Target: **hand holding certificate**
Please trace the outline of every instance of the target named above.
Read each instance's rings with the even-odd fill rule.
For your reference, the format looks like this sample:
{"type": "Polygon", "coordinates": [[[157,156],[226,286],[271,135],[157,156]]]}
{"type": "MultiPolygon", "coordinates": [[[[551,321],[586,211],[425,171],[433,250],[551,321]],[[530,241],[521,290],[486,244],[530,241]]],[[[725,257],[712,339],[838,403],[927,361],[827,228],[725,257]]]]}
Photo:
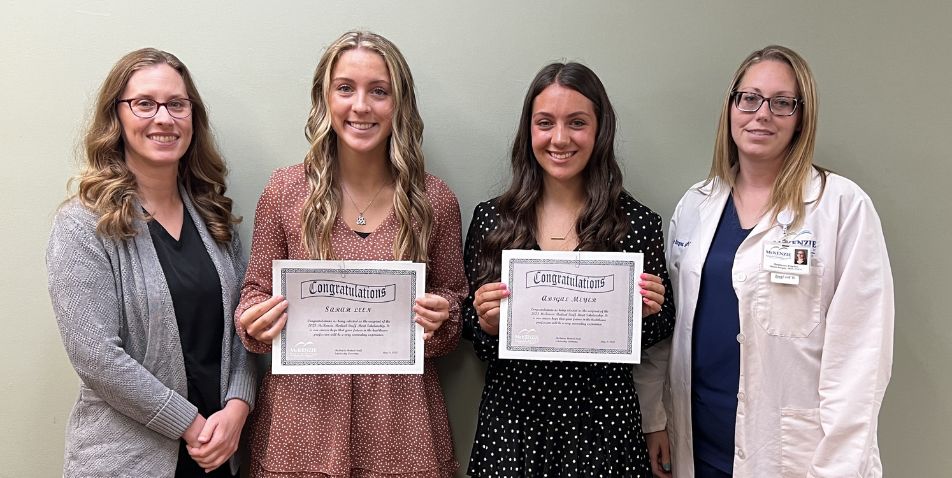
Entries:
{"type": "Polygon", "coordinates": [[[272,349],[272,372],[278,374],[291,373],[339,374],[423,374],[423,327],[414,322],[414,304],[416,299],[424,295],[425,264],[388,261],[359,262],[339,261],[273,261],[273,290],[287,298],[287,324],[275,339],[272,349]]]}
{"type": "Polygon", "coordinates": [[[507,250],[502,253],[502,278],[510,290],[510,296],[501,301],[499,357],[516,359],[636,363],[640,361],[642,302],[638,282],[643,269],[643,255],[639,253],[597,252],[566,252],[507,250]]]}

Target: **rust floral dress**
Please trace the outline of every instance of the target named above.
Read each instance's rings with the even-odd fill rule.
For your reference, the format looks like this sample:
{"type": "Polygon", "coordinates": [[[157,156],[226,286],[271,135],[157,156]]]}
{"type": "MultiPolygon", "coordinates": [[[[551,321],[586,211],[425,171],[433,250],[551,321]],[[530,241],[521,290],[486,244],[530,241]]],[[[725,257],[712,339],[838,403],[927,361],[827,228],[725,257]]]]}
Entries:
{"type": "MultiPolygon", "coordinates": [[[[425,344],[424,375],[266,375],[262,384],[250,427],[251,476],[263,478],[388,477],[439,478],[452,477],[457,469],[447,411],[433,358],[450,353],[458,344],[461,329],[460,304],[468,291],[462,263],[460,212],[455,194],[438,177],[427,175],[426,192],[435,214],[429,248],[426,291],[443,296],[450,302],[450,317],[425,344]]],[[[235,318],[272,295],[272,259],[309,259],[302,245],[300,211],[309,191],[302,163],[275,171],[261,196],[256,211],[251,256],[235,318]]],[[[338,217],[333,229],[332,246],[336,257],[345,260],[393,260],[392,248],[398,225],[394,212],[370,235],[362,239],[338,217]]],[[[261,354],[270,352],[271,346],[249,336],[236,320],[239,336],[249,351],[261,354]]]]}

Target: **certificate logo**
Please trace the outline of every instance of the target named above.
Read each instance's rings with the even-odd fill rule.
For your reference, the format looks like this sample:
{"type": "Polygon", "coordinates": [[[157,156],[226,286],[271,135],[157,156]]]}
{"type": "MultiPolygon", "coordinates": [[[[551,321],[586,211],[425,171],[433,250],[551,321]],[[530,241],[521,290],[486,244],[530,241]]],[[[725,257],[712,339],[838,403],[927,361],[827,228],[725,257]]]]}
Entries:
{"type": "Polygon", "coordinates": [[[290,347],[290,351],[294,353],[303,353],[301,354],[315,353],[317,352],[317,348],[314,343],[310,341],[306,342],[300,341],[290,347]]]}
{"type": "Polygon", "coordinates": [[[517,333],[512,335],[512,343],[515,345],[535,345],[539,342],[539,338],[535,329],[522,329],[517,333]]]}
{"type": "Polygon", "coordinates": [[[535,270],[526,273],[526,288],[539,287],[554,287],[578,292],[595,293],[613,292],[614,288],[614,275],[594,276],[575,274],[558,271],[542,270],[535,270]]]}
{"type": "Polygon", "coordinates": [[[301,282],[301,299],[317,297],[328,297],[367,303],[381,303],[395,301],[395,284],[383,285],[372,285],[326,280],[312,280],[301,282]]]}

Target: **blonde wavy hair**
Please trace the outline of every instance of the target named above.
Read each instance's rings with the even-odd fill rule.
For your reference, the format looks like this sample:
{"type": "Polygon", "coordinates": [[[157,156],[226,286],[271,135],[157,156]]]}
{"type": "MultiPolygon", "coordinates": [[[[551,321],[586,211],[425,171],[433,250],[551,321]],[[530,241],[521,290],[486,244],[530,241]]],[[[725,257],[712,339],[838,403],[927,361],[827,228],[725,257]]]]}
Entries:
{"type": "Polygon", "coordinates": [[[372,50],[381,56],[388,68],[394,101],[391,135],[388,142],[389,163],[395,190],[393,205],[399,225],[393,248],[394,259],[427,262],[427,244],[431,233],[433,212],[425,191],[425,173],[422,146],[423,123],[417,107],[412,76],[406,61],[395,45],[380,35],[363,31],[351,31],[344,34],[326,49],[315,71],[311,93],[312,105],[305,128],[306,136],[311,145],[304,161],[305,170],[310,192],[302,209],[302,245],[313,259],[332,259],[331,234],[342,199],[337,177],[338,137],[332,127],[332,118],[327,105],[332,72],[337,61],[345,51],[360,48],[372,50]]]}
{"type": "Polygon", "coordinates": [[[804,213],[804,187],[810,180],[814,169],[819,170],[823,188],[825,188],[827,170],[813,164],[818,110],[818,98],[813,74],[805,60],[793,50],[782,46],[772,45],[752,52],[739,66],[724,97],[716,135],[712,166],[705,185],[717,180],[724,181],[729,188],[735,187],[735,176],[738,163],[738,150],[731,133],[730,110],[733,106],[733,93],[750,67],[763,61],[777,61],[790,66],[795,74],[799,101],[798,107],[799,121],[786,153],[781,170],[774,182],[767,208],[773,219],[784,209],[789,209],[796,215],[792,227],[800,226],[804,213]]]}
{"type": "Polygon", "coordinates": [[[179,59],[170,53],[152,48],[144,48],[126,54],[112,68],[99,90],[92,119],[84,138],[84,164],[82,172],[70,182],[78,182],[78,189],[75,195],[83,205],[98,214],[97,233],[104,237],[126,239],[136,235],[135,220],[147,218],[137,205],[137,181],[125,162],[125,147],[117,108],[125,106],[117,103],[129,80],[136,71],[156,65],[167,64],[180,74],[185,84],[188,97],[193,103],[192,115],[193,133],[191,144],[179,162],[178,177],[214,239],[221,244],[232,240],[232,226],[241,220],[232,214],[233,201],[225,196],[227,168],[215,144],[204,105],[187,68],[179,59]]]}

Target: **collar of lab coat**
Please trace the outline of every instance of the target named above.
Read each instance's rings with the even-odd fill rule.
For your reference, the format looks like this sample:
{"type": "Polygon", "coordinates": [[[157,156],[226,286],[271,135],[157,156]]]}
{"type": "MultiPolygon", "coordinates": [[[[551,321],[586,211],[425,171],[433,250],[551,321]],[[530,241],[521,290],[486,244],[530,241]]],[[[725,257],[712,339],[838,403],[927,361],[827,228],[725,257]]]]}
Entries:
{"type": "MultiPolygon", "coordinates": [[[[699,251],[705,258],[707,254],[716,229],[731,191],[725,182],[718,177],[706,184],[698,185],[695,189],[705,197],[698,206],[698,225],[701,241],[699,251]]],[[[822,185],[821,173],[814,168],[810,180],[804,187],[804,203],[808,204],[817,201],[821,193],[822,185]]],[[[775,227],[780,228],[773,214],[765,214],[758,222],[745,241],[759,241],[762,234],[766,233],[775,227]]],[[[736,166],[733,173],[736,174],[736,166]]]]}

